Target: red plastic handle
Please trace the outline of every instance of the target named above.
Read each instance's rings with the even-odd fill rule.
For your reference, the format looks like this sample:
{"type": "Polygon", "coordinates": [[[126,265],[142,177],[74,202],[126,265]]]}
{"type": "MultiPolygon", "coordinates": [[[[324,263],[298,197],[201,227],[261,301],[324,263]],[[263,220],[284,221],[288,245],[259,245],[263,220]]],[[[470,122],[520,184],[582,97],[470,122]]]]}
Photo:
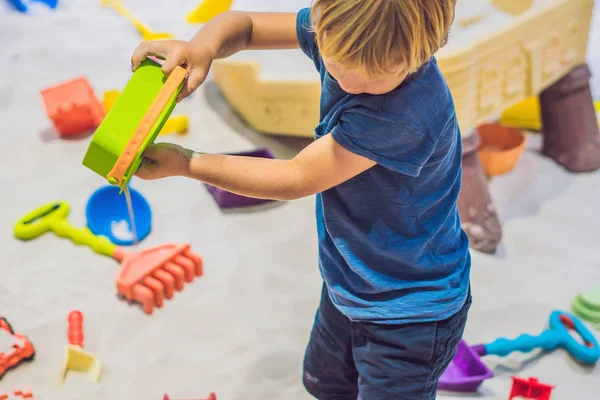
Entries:
{"type": "Polygon", "coordinates": [[[76,310],[69,313],[68,318],[68,339],[70,344],[73,345],[79,346],[83,348],[83,341],[84,337],[83,332],[83,315],[80,311],[76,310]]]}

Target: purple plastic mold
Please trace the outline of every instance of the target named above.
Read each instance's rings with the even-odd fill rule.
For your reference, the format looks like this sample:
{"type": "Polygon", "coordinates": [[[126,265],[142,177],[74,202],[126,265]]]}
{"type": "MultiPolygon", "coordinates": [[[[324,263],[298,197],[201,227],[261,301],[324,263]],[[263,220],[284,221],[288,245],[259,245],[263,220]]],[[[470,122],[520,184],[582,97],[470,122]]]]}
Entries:
{"type": "Polygon", "coordinates": [[[485,364],[481,361],[479,353],[482,350],[484,355],[486,349],[472,348],[463,340],[460,341],[456,354],[439,381],[438,389],[442,390],[460,392],[475,392],[484,380],[492,378],[493,374],[485,364]]]}
{"type": "MultiPolygon", "coordinates": [[[[259,199],[243,196],[215,187],[211,185],[205,184],[208,191],[213,196],[219,207],[223,209],[248,207],[261,205],[267,203],[272,202],[272,200],[259,199]]],[[[233,153],[227,153],[230,155],[245,156],[249,157],[266,158],[274,159],[275,157],[271,150],[267,148],[261,148],[252,151],[233,153]]]]}

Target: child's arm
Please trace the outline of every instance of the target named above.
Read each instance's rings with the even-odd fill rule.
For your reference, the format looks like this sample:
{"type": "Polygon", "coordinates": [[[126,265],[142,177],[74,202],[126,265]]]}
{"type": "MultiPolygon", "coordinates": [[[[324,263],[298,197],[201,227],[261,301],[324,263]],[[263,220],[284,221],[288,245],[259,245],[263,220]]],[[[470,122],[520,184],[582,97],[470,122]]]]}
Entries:
{"type": "Polygon", "coordinates": [[[280,200],[291,200],[324,191],[341,183],[374,166],[375,162],[347,150],[336,142],[329,134],[312,143],[291,160],[278,160],[211,154],[198,154],[175,145],[161,144],[148,147],[144,155],[145,161],[135,174],[143,179],[155,179],[177,175],[190,177],[238,194],[256,198],[280,200]]]}
{"type": "Polygon", "coordinates": [[[215,59],[226,58],[242,50],[279,49],[285,49],[300,48],[296,30],[296,13],[254,13],[235,11],[230,11],[219,15],[207,23],[190,41],[191,45],[198,47],[208,45],[212,50],[215,59]]]}
{"type": "Polygon", "coordinates": [[[183,65],[188,69],[189,75],[185,85],[178,97],[178,101],[188,96],[202,84],[207,75],[213,60],[225,58],[245,49],[275,49],[298,48],[299,44],[296,31],[296,13],[253,13],[230,11],[215,17],[202,27],[189,42],[175,40],[153,41],[143,41],[134,52],[131,59],[132,71],[135,71],[146,57],[155,56],[165,60],[162,69],[165,74],[169,75],[175,67],[183,65]]]}

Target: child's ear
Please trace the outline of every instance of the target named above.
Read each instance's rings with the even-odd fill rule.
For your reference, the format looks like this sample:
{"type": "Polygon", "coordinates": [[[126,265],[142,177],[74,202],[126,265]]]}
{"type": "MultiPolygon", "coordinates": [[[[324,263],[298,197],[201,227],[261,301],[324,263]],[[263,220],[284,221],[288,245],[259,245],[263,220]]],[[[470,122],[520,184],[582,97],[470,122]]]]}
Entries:
{"type": "Polygon", "coordinates": [[[447,43],[449,38],[450,32],[449,30],[444,37],[440,45],[440,48],[445,47],[447,43]]]}

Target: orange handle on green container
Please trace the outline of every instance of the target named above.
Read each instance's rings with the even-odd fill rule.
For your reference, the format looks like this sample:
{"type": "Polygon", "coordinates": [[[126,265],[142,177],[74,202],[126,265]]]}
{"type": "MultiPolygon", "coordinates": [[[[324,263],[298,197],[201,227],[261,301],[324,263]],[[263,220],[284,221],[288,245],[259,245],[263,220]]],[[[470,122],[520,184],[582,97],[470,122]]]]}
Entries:
{"type": "Polygon", "coordinates": [[[176,105],[176,97],[182,88],[188,72],[185,68],[177,67],[167,78],[162,71],[160,62],[151,58],[147,58],[134,73],[120,94],[91,139],[88,149],[82,163],[112,184],[116,185],[123,189],[134,174],[141,162],[144,149],[155,140],[176,105]]]}

